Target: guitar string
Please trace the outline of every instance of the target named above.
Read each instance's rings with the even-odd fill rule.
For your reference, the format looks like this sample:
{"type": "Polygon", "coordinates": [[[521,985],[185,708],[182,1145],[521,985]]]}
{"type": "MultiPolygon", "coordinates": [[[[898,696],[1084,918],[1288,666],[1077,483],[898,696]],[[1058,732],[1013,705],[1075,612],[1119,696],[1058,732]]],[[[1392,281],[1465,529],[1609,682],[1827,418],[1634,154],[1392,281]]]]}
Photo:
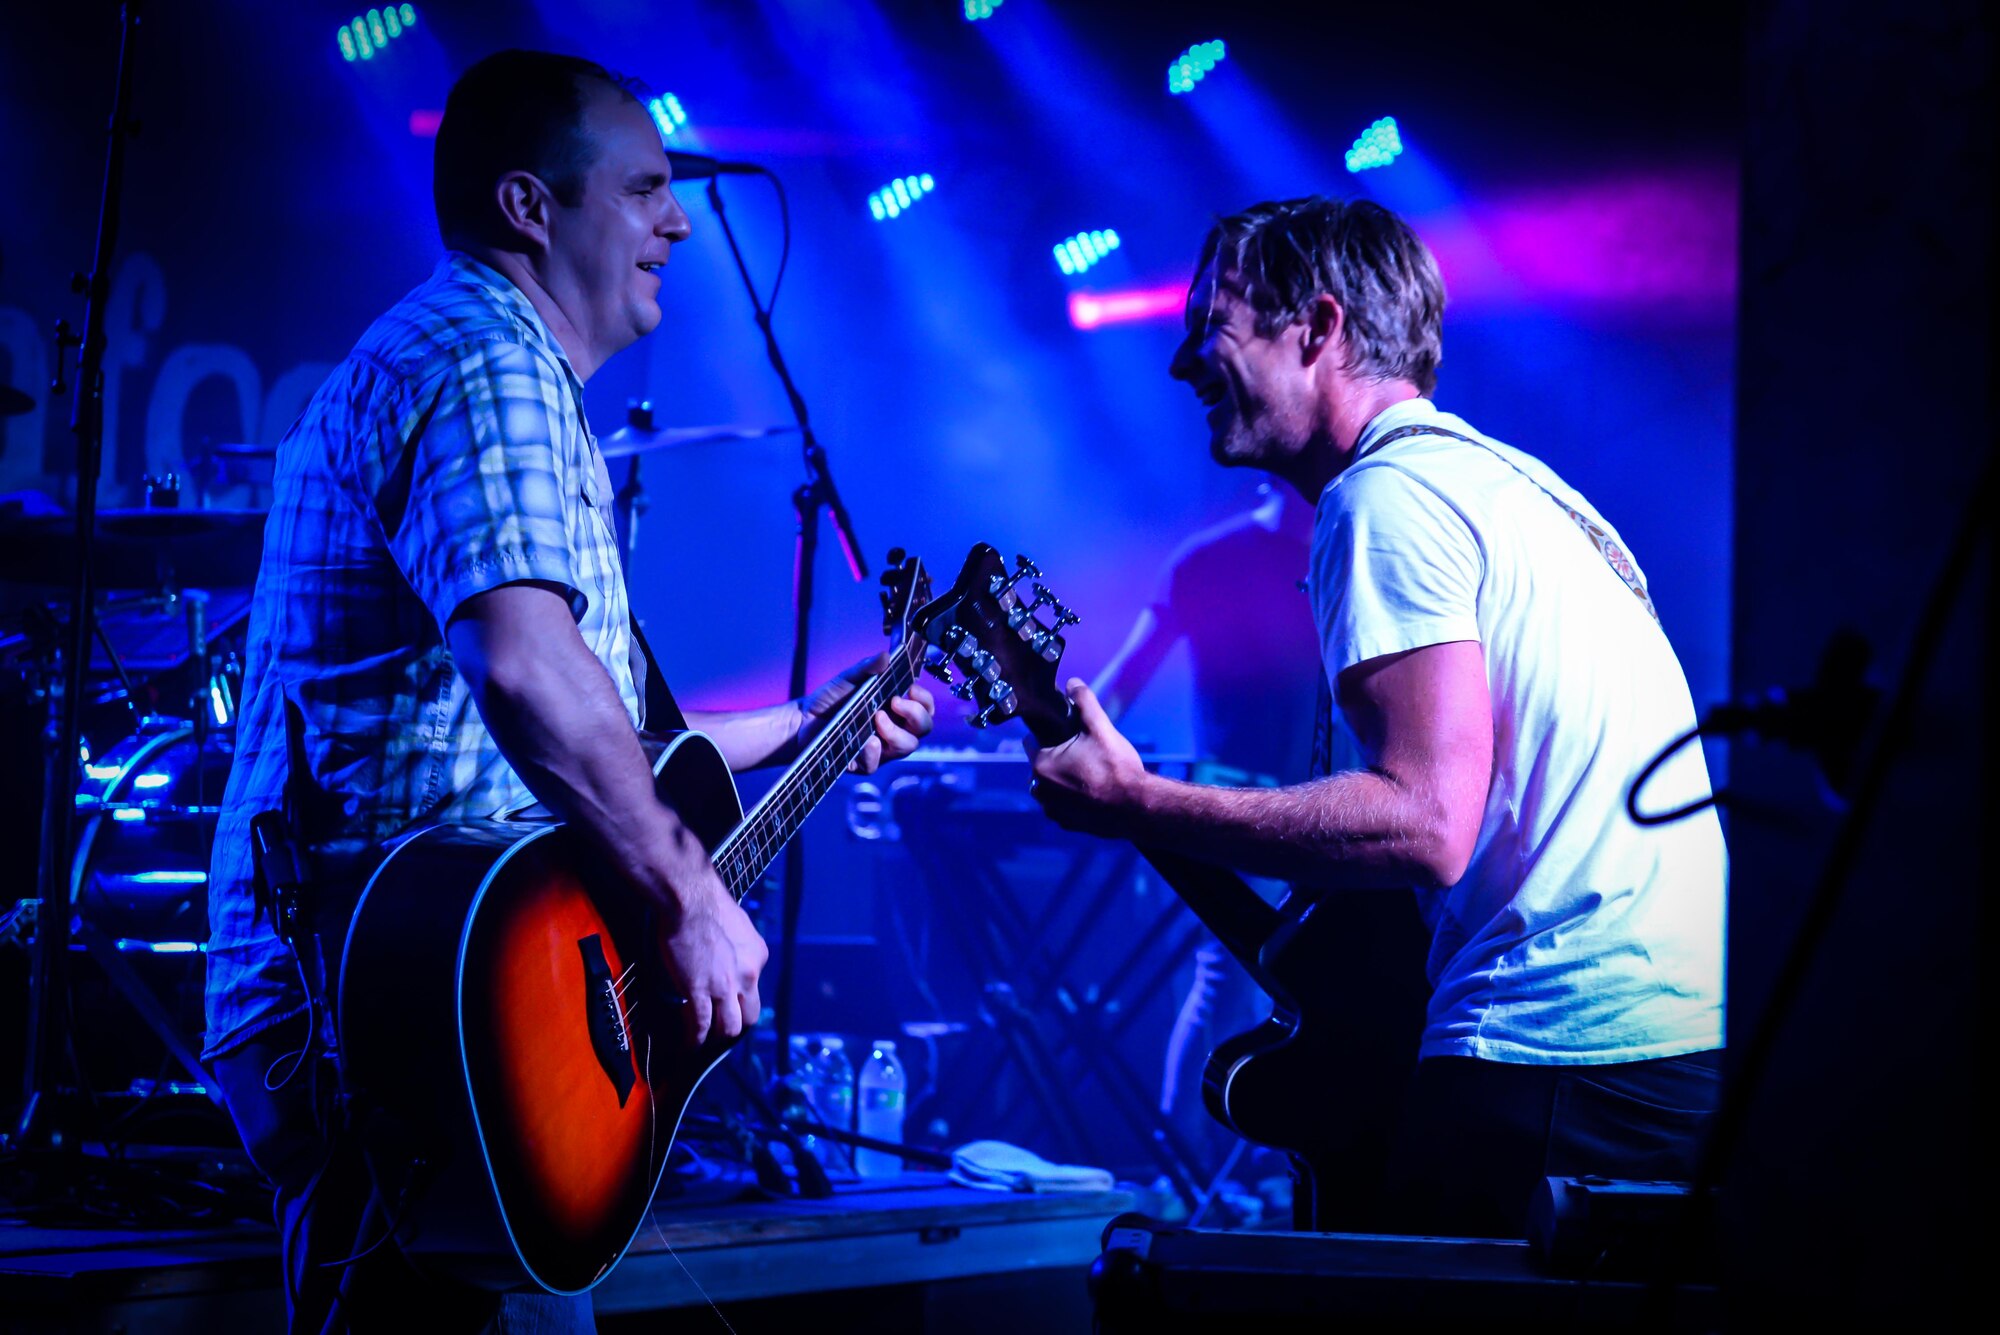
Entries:
{"type": "Polygon", "coordinates": [[[905,657],[870,683],[816,743],[813,754],[808,755],[774,795],[755,830],[747,830],[746,851],[768,861],[789,840],[783,825],[794,824],[811,810],[845,771],[851,755],[859,753],[872,729],[872,719],[892,692],[906,688],[914,676],[905,657]]]}
{"type": "MultiPolygon", "coordinates": [[[[828,763],[831,756],[850,747],[859,735],[855,722],[864,718],[871,727],[874,714],[881,706],[893,678],[907,674],[893,689],[903,689],[916,677],[905,650],[897,655],[889,669],[864,687],[850,703],[847,721],[821,735],[820,742],[837,731],[841,745],[817,747],[818,755],[810,754],[793,773],[806,776],[795,781],[788,774],[769,809],[772,816],[793,817],[798,806],[812,807],[845,769],[844,763],[831,775],[819,772],[835,768],[828,763]],[[809,795],[808,778],[821,790],[809,795]],[[865,700],[867,709],[859,708],[865,700]]],[[[738,1335],[734,1326],[667,1239],[656,1213],[648,1212],[658,1244],[669,1255],[728,1333],[738,1335]]],[[[718,862],[730,864],[731,872],[725,881],[739,898],[748,887],[734,884],[738,878],[747,879],[748,866],[743,843],[732,841],[732,845],[718,862]]],[[[651,1034],[647,1035],[644,1064],[649,1114],[649,1164],[657,1150],[657,1103],[650,1075],[651,1034]]],[[[766,841],[759,832],[752,832],[750,845],[761,857],[766,841]]]]}
{"type": "Polygon", "coordinates": [[[905,688],[916,679],[908,650],[914,639],[899,650],[888,669],[865,685],[845,706],[832,725],[815,740],[809,752],[758,807],[755,820],[740,826],[717,852],[716,865],[734,896],[740,899],[788,840],[793,828],[827,793],[850,761],[836,759],[865,745],[865,734],[889,694],[905,688]]]}
{"type": "Polygon", "coordinates": [[[845,769],[847,761],[834,762],[863,736],[889,693],[907,686],[914,678],[906,652],[900,652],[885,671],[865,684],[843,707],[831,725],[811,745],[806,755],[779,783],[766,806],[773,809],[793,807],[807,784],[831,780],[845,769]]]}

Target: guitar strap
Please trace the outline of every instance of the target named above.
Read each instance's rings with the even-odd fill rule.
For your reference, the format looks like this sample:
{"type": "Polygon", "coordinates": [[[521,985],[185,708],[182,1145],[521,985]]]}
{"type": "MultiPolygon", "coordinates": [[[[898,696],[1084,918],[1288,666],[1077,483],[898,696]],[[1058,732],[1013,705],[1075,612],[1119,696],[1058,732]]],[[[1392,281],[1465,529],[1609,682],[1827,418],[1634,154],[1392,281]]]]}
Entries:
{"type": "Polygon", "coordinates": [[[635,615],[630,616],[630,630],[640,657],[633,664],[634,675],[643,707],[642,727],[649,732],[681,731],[688,727],[686,718],[673,695],[635,615]]]}
{"type": "MultiPolygon", "coordinates": [[[[1604,528],[1561,499],[1553,491],[1488,442],[1441,427],[1418,424],[1392,430],[1371,443],[1355,462],[1395,441],[1421,435],[1443,436],[1483,448],[1536,486],[1573,521],[1614,571],[1634,594],[1657,625],[1661,620],[1643,580],[1622,547],[1604,528]]],[[[1312,777],[1317,778],[1331,774],[1332,696],[1323,666],[1319,676],[1312,755],[1312,777]]]]}

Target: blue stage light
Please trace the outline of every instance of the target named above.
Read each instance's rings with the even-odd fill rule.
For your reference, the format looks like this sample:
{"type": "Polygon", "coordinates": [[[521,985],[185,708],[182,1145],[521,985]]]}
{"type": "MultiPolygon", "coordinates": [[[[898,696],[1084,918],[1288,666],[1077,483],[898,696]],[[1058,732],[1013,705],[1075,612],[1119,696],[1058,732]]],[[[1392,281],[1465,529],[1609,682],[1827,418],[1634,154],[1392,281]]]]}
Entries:
{"type": "Polygon", "coordinates": [[[345,61],[370,60],[392,40],[399,37],[417,24],[417,14],[412,4],[401,4],[372,9],[342,25],[336,32],[337,45],[345,61]]]}
{"type": "Polygon", "coordinates": [[[1393,117],[1384,117],[1371,124],[1345,153],[1345,165],[1351,173],[1389,165],[1401,154],[1403,148],[1398,125],[1393,117]]]}
{"type": "Polygon", "coordinates": [[[647,100],[647,109],[659,130],[663,140],[674,140],[679,131],[689,123],[687,113],[675,95],[668,93],[647,100]]]}
{"type": "Polygon", "coordinates": [[[1122,244],[1115,230],[1103,229],[1079,233],[1055,245],[1053,249],[1054,258],[1061,272],[1066,275],[1082,274],[1122,244]]]}
{"type": "Polygon", "coordinates": [[[1220,38],[1192,46],[1178,56],[1170,65],[1168,71],[1168,89],[1171,94],[1184,94],[1190,91],[1227,56],[1225,44],[1220,38]]]}
{"type": "Polygon", "coordinates": [[[1003,4],[1005,0],[963,0],[963,15],[968,22],[978,21],[990,18],[997,9],[1003,4]]]}
{"type": "Polygon", "coordinates": [[[920,198],[935,188],[935,178],[929,173],[906,176],[893,181],[868,197],[868,205],[872,216],[878,221],[895,218],[908,209],[920,198]]]}

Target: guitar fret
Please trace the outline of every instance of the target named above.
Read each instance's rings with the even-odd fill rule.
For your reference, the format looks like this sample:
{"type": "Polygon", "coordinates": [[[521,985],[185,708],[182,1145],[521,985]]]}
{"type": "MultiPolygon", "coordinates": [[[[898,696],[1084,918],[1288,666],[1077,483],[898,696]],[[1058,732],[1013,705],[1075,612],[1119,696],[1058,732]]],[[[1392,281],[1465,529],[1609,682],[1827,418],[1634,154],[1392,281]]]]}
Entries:
{"type": "Polygon", "coordinates": [[[908,643],[893,656],[885,672],[860,688],[753,812],[717,847],[714,860],[718,873],[735,898],[741,899],[761,876],[810,813],[828,793],[873,732],[873,718],[891,696],[907,688],[916,677],[908,643]]]}

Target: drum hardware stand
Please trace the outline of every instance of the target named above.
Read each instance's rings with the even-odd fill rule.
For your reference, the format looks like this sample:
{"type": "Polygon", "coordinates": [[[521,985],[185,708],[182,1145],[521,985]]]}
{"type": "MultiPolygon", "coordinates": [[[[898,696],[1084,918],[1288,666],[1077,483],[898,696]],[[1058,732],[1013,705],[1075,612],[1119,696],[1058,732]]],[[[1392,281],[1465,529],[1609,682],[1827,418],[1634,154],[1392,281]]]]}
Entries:
{"type": "MultiPolygon", "coordinates": [[[[770,363],[786,394],[801,433],[806,480],[791,495],[796,517],[794,635],[788,690],[794,700],[806,698],[810,625],[821,510],[829,511],[851,572],[856,582],[867,578],[868,568],[848,512],[833,481],[826,452],[813,431],[805,401],[791,375],[775,337],[771,311],[784,270],[783,259],[769,300],[758,292],[724,208],[718,176],[709,177],[705,194],[725,237],[751,303],[770,363]]],[[[775,999],[776,1063],[780,1077],[789,1073],[795,946],[804,890],[805,863],[802,839],[794,838],[783,857],[781,928],[775,960],[778,976],[775,999]]],[[[783,190],[775,175],[759,169],[777,189],[789,248],[789,220],[783,190]]]]}
{"type": "Polygon", "coordinates": [[[22,1105],[11,1143],[30,1146],[61,1144],[62,1137],[47,1108],[55,1087],[55,1054],[66,1046],[69,927],[69,858],[72,850],[80,745],[80,708],[95,620],[92,563],[98,485],[103,463],[103,409],[106,307],[121,215],[126,144],[137,127],[131,115],[135,37],[142,21],[143,0],[125,0],[121,10],[121,36],[96,239],[90,272],[73,280],[73,288],[86,297],[70,424],[76,443],[75,560],[67,654],[51,708],[53,726],[46,737],[43,804],[37,868],[37,895],[47,912],[40,912],[30,960],[30,988],[22,1105]]]}

